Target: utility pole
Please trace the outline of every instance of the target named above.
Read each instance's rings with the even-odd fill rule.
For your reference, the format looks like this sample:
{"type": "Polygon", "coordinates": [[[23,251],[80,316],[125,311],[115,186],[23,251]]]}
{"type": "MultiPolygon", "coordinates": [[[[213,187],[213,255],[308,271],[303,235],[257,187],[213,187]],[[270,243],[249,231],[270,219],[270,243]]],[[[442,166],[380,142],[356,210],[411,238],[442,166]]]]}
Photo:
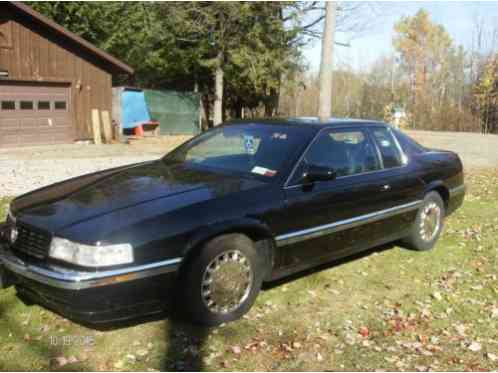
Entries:
{"type": "Polygon", "coordinates": [[[321,122],[325,121],[332,116],[332,84],[333,62],[333,52],[336,17],[336,1],[328,1],[326,4],[326,13],[322,43],[321,61],[320,70],[319,114],[318,115],[321,122]]]}

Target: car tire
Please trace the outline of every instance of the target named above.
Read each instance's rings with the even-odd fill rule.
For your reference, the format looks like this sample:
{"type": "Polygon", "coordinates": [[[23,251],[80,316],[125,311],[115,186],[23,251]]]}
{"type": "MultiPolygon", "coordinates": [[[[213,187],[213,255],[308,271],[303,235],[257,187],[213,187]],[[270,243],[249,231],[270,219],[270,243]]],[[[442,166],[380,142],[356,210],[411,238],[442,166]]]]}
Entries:
{"type": "Polygon", "coordinates": [[[402,241],[405,245],[414,250],[421,251],[431,250],[435,245],[442,231],[444,225],[445,209],[445,205],[439,193],[435,191],[431,191],[425,195],[423,202],[417,213],[416,218],[409,235],[402,241]]]}
{"type": "Polygon", "coordinates": [[[187,263],[182,270],[179,290],[183,293],[187,313],[191,321],[207,326],[214,326],[239,319],[251,308],[261,288],[265,271],[265,261],[258,255],[253,241],[243,234],[225,234],[216,237],[207,242],[199,251],[187,259],[187,263]]]}

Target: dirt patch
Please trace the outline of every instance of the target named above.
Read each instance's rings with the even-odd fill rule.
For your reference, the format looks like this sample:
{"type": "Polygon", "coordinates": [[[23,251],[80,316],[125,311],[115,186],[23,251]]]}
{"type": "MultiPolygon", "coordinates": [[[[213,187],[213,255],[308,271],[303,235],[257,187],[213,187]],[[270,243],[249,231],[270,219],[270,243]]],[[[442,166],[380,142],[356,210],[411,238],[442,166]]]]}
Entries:
{"type": "Polygon", "coordinates": [[[151,160],[159,158],[190,138],[189,136],[170,136],[157,139],[147,139],[143,141],[136,141],[131,144],[95,145],[80,145],[74,144],[17,148],[6,149],[0,150],[0,196],[16,196],[41,187],[73,177],[118,166],[151,160]]]}

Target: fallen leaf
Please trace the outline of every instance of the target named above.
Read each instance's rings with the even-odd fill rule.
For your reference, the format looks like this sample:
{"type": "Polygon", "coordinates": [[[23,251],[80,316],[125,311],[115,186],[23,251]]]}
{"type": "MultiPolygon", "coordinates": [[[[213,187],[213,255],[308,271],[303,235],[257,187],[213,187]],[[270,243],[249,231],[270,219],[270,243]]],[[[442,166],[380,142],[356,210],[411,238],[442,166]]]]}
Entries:
{"type": "Polygon", "coordinates": [[[136,354],[141,357],[143,357],[147,355],[148,353],[148,351],[144,349],[140,349],[136,351],[136,354]]]}
{"type": "Polygon", "coordinates": [[[231,349],[232,353],[236,354],[237,355],[241,354],[241,348],[238,346],[232,346],[231,349]]]}
{"type": "Polygon", "coordinates": [[[498,318],[498,307],[494,307],[496,308],[493,308],[491,315],[492,318],[498,318]]]}
{"type": "Polygon", "coordinates": [[[488,352],[486,355],[486,356],[489,360],[494,361],[492,362],[498,361],[498,355],[491,353],[488,352]]]}
{"type": "Polygon", "coordinates": [[[124,366],[124,365],[123,361],[119,361],[114,364],[114,368],[118,369],[122,369],[124,366]]]}
{"type": "Polygon", "coordinates": [[[56,363],[57,367],[61,367],[66,365],[68,364],[68,360],[64,357],[60,356],[61,357],[57,357],[54,359],[56,363]]]}
{"type": "Polygon", "coordinates": [[[73,364],[78,362],[78,360],[75,356],[71,356],[67,359],[67,363],[69,364],[73,364]]]}
{"type": "Polygon", "coordinates": [[[301,343],[297,342],[293,342],[292,345],[293,348],[298,349],[302,347],[301,343]]]}
{"type": "Polygon", "coordinates": [[[362,337],[367,338],[369,335],[369,329],[366,327],[364,326],[359,329],[359,333],[362,337]]]}
{"type": "Polygon", "coordinates": [[[443,300],[442,299],[442,297],[440,293],[438,292],[434,292],[432,295],[433,298],[439,301],[443,300]]]}
{"type": "Polygon", "coordinates": [[[468,349],[474,352],[477,352],[481,350],[481,346],[480,344],[476,342],[472,342],[468,347],[468,349]]]}

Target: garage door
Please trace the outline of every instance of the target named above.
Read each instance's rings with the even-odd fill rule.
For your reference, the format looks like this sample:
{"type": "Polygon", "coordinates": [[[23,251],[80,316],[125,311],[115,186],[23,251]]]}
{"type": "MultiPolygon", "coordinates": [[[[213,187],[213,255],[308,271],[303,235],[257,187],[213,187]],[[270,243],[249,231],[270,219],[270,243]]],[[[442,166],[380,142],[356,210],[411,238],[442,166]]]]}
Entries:
{"type": "Polygon", "coordinates": [[[0,81],[0,147],[52,144],[73,142],[74,132],[71,119],[70,85],[3,82],[0,81]]]}

